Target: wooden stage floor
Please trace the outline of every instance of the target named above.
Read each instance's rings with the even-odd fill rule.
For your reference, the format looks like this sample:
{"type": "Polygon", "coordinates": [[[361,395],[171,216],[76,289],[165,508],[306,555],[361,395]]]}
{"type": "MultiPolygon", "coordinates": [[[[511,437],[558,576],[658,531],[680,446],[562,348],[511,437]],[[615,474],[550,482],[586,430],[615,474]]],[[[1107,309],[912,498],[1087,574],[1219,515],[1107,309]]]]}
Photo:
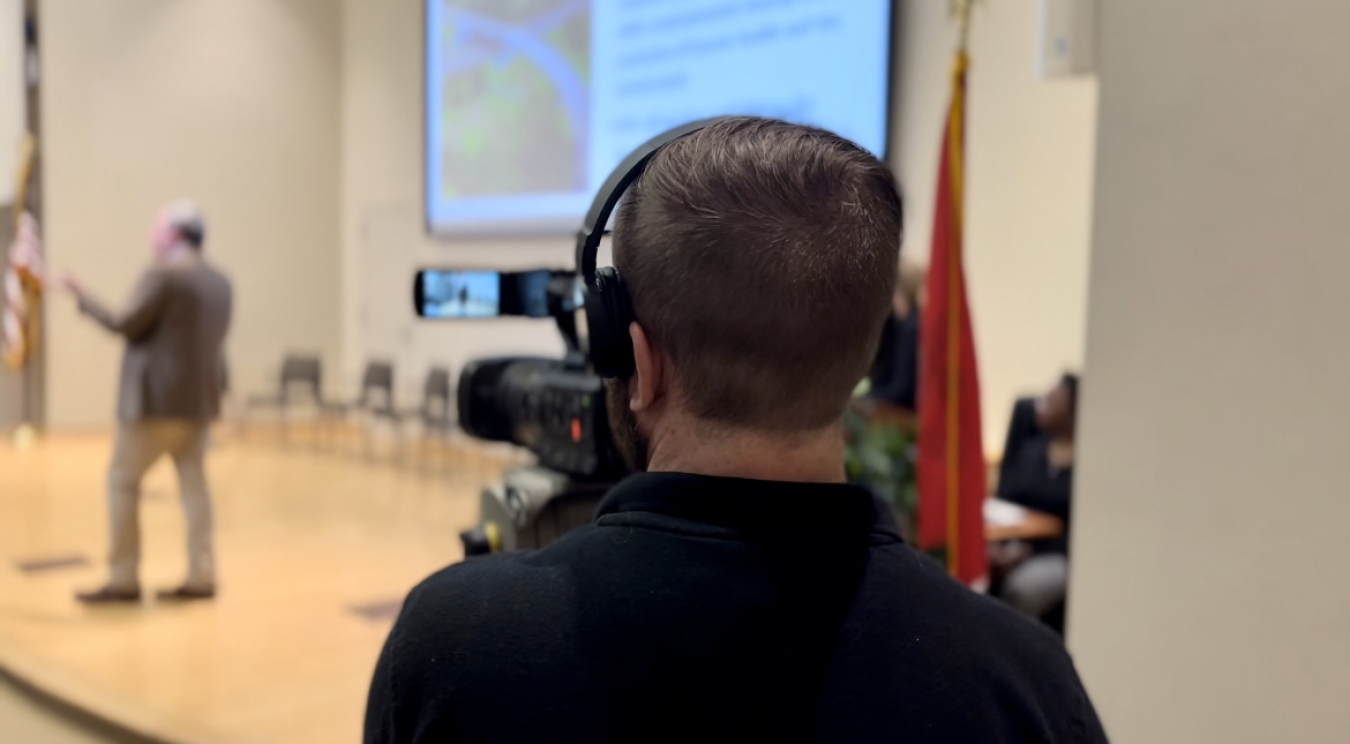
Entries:
{"type": "MultiPolygon", "coordinates": [[[[498,479],[508,453],[463,442],[431,460],[399,466],[388,459],[320,451],[254,434],[248,440],[218,441],[208,463],[214,492],[221,594],[214,602],[174,606],[147,601],[137,607],[85,608],[73,600],[74,590],[98,586],[105,577],[106,525],[103,485],[111,444],[110,436],[56,436],[24,452],[0,443],[0,667],[56,698],[142,734],[169,742],[294,744],[358,741],[370,673],[403,594],[427,574],[463,556],[457,532],[476,521],[479,488],[498,479]]],[[[185,568],[183,525],[172,468],[164,461],[146,478],[142,501],[143,585],[148,592],[178,583],[185,568]]]]}

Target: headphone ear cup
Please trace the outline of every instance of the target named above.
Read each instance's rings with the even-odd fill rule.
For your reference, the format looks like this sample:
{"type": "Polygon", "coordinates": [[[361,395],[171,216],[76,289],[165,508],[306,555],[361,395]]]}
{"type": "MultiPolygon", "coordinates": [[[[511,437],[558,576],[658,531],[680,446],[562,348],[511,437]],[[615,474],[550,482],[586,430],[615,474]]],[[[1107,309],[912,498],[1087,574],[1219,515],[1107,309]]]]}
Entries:
{"type": "Polygon", "coordinates": [[[585,309],[590,343],[590,358],[596,373],[605,378],[626,378],[632,375],[635,369],[631,337],[629,329],[634,319],[628,292],[617,270],[612,267],[604,267],[597,271],[594,286],[587,288],[585,309]]]}

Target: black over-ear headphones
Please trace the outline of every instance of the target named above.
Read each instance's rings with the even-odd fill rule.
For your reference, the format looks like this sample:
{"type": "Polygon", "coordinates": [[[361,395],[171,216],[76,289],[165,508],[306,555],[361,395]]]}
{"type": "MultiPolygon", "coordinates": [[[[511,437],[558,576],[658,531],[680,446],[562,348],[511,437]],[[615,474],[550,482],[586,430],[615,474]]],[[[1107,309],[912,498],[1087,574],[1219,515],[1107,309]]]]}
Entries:
{"type": "Polygon", "coordinates": [[[626,189],[641,175],[653,155],[666,144],[705,128],[718,120],[714,118],[696,121],[676,127],[654,137],[640,146],[624,159],[607,178],[597,194],[577,235],[576,253],[577,271],[584,285],[584,301],[590,359],[596,373],[605,378],[627,378],[634,373],[634,355],[629,328],[635,318],[627,288],[615,267],[597,268],[597,252],[612,213],[626,189]]]}

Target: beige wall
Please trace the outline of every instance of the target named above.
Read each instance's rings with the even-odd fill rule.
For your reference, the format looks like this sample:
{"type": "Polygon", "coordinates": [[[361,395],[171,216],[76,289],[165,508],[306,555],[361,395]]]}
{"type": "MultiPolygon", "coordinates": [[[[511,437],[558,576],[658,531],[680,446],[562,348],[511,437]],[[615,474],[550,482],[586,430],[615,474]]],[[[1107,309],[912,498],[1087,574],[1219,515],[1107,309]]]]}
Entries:
{"type": "MultiPolygon", "coordinates": [[[[997,0],[979,6],[971,40],[967,182],[967,267],[981,376],[986,450],[1000,452],[1013,400],[1046,387],[1064,370],[1083,366],[1097,85],[1092,76],[1039,80],[1035,67],[1040,0],[997,0]]],[[[929,255],[940,138],[950,92],[950,72],[956,39],[945,0],[907,0],[902,2],[894,160],[906,189],[907,231],[904,253],[925,264],[929,255]]]]}
{"type": "Polygon", "coordinates": [[[419,322],[414,316],[411,297],[413,273],[418,266],[437,265],[491,268],[571,267],[568,238],[435,242],[424,235],[420,185],[423,169],[422,118],[422,0],[345,0],[343,135],[344,188],[342,206],[343,283],[343,345],[347,378],[355,377],[368,357],[395,359],[404,385],[413,386],[431,363],[449,364],[456,373],[465,361],[493,354],[528,353],[561,354],[562,346],[551,323],[521,320],[444,323],[419,322]]]}
{"type": "Polygon", "coordinates": [[[1243,0],[1125,0],[1106,4],[1102,25],[1101,109],[1084,417],[1077,490],[1070,638],[1079,666],[1117,742],[1338,743],[1350,740],[1350,597],[1344,575],[1350,556],[1346,421],[1350,420],[1350,349],[1344,332],[1350,309],[1346,206],[1350,201],[1350,163],[1343,134],[1350,126],[1350,5],[1340,2],[1243,0]]]}
{"type": "MultiPolygon", "coordinates": [[[[255,390],[287,347],[312,348],[336,362],[340,337],[339,164],[341,6],[334,0],[60,0],[42,3],[47,219],[45,233],[51,264],[76,272],[101,297],[121,303],[148,259],[148,226],[156,206],[173,196],[189,194],[202,202],[209,219],[208,255],[235,278],[238,305],[229,346],[237,387],[255,390]]],[[[119,343],[77,316],[66,297],[54,297],[48,301],[48,422],[55,427],[106,425],[111,420],[119,343]]]]}
{"type": "MultiPolygon", "coordinates": [[[[124,298],[143,257],[145,224],[158,201],[183,192],[203,200],[213,220],[211,254],[238,279],[241,305],[231,348],[241,388],[257,389],[287,347],[313,348],[336,362],[349,385],[367,357],[393,357],[410,386],[433,361],[458,367],[468,359],[495,353],[554,353],[560,347],[548,323],[511,321],[435,325],[415,321],[408,297],[412,270],[423,264],[495,267],[568,266],[571,260],[567,237],[439,242],[424,236],[421,213],[421,0],[228,0],[129,0],[117,3],[69,0],[47,8],[45,46],[49,216],[47,235],[54,262],[80,272],[106,298],[124,298]]],[[[1006,0],[983,9],[976,28],[971,89],[969,263],[982,364],[988,447],[999,448],[1008,408],[1014,396],[1041,387],[1060,369],[1081,365],[1095,84],[1088,78],[1045,82],[1034,79],[1036,0],[1006,0]]],[[[926,261],[939,132],[948,93],[951,28],[940,0],[902,2],[894,159],[907,189],[909,255],[926,261]]],[[[51,423],[87,425],[106,421],[114,381],[85,375],[86,365],[112,368],[117,347],[58,301],[51,306],[51,423]]]]}
{"type": "MultiPolygon", "coordinates": [[[[1089,78],[1043,82],[1034,78],[1037,0],[1000,0],[982,9],[973,43],[976,62],[972,75],[970,151],[970,269],[984,386],[987,443],[992,451],[1000,448],[1013,398],[1047,385],[1060,370],[1081,366],[1096,86],[1089,78]]],[[[569,238],[440,242],[424,238],[421,218],[422,126],[421,0],[346,0],[343,149],[346,172],[343,206],[344,286],[344,351],[350,376],[369,355],[401,359],[404,378],[414,378],[434,359],[458,365],[481,355],[517,351],[552,353],[560,348],[549,323],[514,321],[433,325],[415,321],[408,298],[412,270],[425,263],[488,267],[571,266],[569,238]]],[[[909,209],[908,253],[923,262],[927,257],[940,130],[948,95],[948,73],[954,40],[944,0],[902,1],[894,160],[906,186],[909,209]]]]}
{"type": "Polygon", "coordinates": [[[0,204],[11,204],[16,197],[17,179],[21,151],[20,144],[26,135],[26,96],[23,71],[24,52],[23,5],[21,0],[0,0],[0,204]]]}

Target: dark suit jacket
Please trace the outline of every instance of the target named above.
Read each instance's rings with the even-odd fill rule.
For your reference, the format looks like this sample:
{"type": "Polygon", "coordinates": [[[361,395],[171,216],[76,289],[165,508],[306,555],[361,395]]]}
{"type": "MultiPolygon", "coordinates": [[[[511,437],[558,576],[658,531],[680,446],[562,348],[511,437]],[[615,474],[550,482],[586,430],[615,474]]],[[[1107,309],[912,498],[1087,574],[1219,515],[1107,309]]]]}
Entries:
{"type": "Polygon", "coordinates": [[[80,310],[126,340],[119,390],[118,419],[124,423],[148,419],[179,419],[206,421],[217,418],[227,382],[223,346],[232,313],[232,288],[228,279],[196,254],[186,253],[150,268],[141,278],[126,309],[117,314],[87,296],[80,299],[80,310]]]}
{"type": "Polygon", "coordinates": [[[911,411],[916,410],[919,348],[919,336],[921,321],[920,312],[914,311],[902,320],[891,314],[886,320],[875,366],[870,378],[871,384],[870,398],[883,401],[911,411]]]}
{"type": "MultiPolygon", "coordinates": [[[[1033,509],[1051,514],[1065,521],[1067,527],[1071,527],[1073,468],[1051,469],[1049,461],[1050,436],[1039,429],[1036,423],[1035,398],[1025,398],[1016,402],[1010,424],[1001,465],[997,497],[1033,509]]],[[[1034,545],[1038,552],[1067,552],[1067,537],[1048,541],[1040,541],[1034,545]]]]}

